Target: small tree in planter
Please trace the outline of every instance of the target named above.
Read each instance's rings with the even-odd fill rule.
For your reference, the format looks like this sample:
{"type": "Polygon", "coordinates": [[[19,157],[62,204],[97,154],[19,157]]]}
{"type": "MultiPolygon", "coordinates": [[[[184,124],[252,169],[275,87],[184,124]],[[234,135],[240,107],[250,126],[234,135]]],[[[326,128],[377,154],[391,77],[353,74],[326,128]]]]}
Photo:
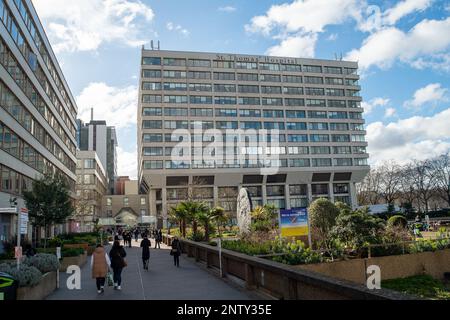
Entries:
{"type": "Polygon", "coordinates": [[[336,205],[327,199],[321,198],[315,201],[310,205],[309,210],[311,224],[312,234],[315,238],[317,247],[325,250],[333,257],[334,239],[331,237],[330,233],[332,229],[336,223],[336,219],[339,215],[340,212],[336,205]]]}
{"type": "Polygon", "coordinates": [[[36,267],[40,272],[45,273],[56,271],[59,267],[60,265],[58,260],[55,254],[45,254],[41,253],[31,257],[26,257],[23,263],[26,265],[36,267]]]}

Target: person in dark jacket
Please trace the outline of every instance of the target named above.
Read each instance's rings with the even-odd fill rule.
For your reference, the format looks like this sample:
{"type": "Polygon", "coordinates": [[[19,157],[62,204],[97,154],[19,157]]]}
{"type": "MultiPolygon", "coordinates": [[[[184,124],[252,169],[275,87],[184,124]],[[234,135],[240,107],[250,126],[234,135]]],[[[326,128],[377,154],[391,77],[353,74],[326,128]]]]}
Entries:
{"type": "Polygon", "coordinates": [[[115,290],[121,290],[121,286],[122,280],[121,276],[123,269],[123,268],[127,266],[126,262],[124,258],[126,257],[126,252],[122,246],[121,246],[119,241],[115,241],[113,246],[109,254],[110,259],[111,263],[111,268],[113,269],[114,287],[115,290]]]}
{"type": "Polygon", "coordinates": [[[36,249],[35,249],[30,245],[28,244],[26,247],[25,255],[29,258],[35,256],[37,253],[36,249]]]}
{"type": "Polygon", "coordinates": [[[143,269],[148,271],[149,260],[150,258],[150,253],[151,241],[145,236],[143,240],[141,242],[140,246],[142,249],[142,258],[144,267],[145,268],[143,269]]]}
{"type": "Polygon", "coordinates": [[[158,246],[159,249],[161,249],[161,246],[160,245],[162,241],[162,234],[161,230],[155,232],[155,250],[158,246]]]}
{"type": "Polygon", "coordinates": [[[179,258],[181,254],[181,244],[177,237],[175,237],[172,243],[172,249],[170,253],[174,258],[174,265],[177,267],[179,267],[179,258]]]}

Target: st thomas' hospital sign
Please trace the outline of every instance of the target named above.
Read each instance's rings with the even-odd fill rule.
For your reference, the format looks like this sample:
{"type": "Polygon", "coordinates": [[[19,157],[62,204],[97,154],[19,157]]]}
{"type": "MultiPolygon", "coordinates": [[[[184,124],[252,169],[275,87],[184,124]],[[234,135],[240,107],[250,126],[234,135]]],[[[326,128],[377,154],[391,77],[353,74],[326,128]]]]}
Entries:
{"type": "Polygon", "coordinates": [[[220,61],[229,61],[246,62],[250,62],[259,63],[257,62],[266,63],[273,63],[294,64],[300,64],[299,60],[291,58],[276,58],[272,57],[256,56],[247,56],[225,55],[218,55],[217,54],[216,59],[220,61]]]}

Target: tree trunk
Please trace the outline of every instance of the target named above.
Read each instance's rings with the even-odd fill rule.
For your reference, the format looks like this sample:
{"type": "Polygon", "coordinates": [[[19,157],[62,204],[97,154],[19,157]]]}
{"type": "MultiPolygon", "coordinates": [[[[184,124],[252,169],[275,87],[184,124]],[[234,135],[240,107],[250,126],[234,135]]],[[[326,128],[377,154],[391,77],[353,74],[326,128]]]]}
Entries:
{"type": "Polygon", "coordinates": [[[209,242],[209,222],[206,222],[205,227],[205,241],[208,242],[209,242]]]}
{"type": "Polygon", "coordinates": [[[183,219],[182,226],[182,232],[183,238],[186,238],[186,221],[187,220],[183,219]]]}
{"type": "Polygon", "coordinates": [[[197,232],[198,226],[197,225],[197,221],[195,220],[193,220],[193,233],[196,234],[197,232]]]}

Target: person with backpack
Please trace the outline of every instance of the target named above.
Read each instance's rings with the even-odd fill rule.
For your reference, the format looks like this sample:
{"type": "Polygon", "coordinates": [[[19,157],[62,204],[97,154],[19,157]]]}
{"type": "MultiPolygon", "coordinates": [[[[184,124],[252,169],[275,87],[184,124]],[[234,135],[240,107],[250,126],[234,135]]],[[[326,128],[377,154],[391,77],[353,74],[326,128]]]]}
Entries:
{"type": "Polygon", "coordinates": [[[121,277],[123,269],[127,266],[126,259],[125,261],[126,253],[126,252],[122,246],[121,246],[119,241],[115,241],[109,255],[111,263],[111,268],[113,269],[114,289],[117,290],[121,290],[122,277],[121,277]]]}

